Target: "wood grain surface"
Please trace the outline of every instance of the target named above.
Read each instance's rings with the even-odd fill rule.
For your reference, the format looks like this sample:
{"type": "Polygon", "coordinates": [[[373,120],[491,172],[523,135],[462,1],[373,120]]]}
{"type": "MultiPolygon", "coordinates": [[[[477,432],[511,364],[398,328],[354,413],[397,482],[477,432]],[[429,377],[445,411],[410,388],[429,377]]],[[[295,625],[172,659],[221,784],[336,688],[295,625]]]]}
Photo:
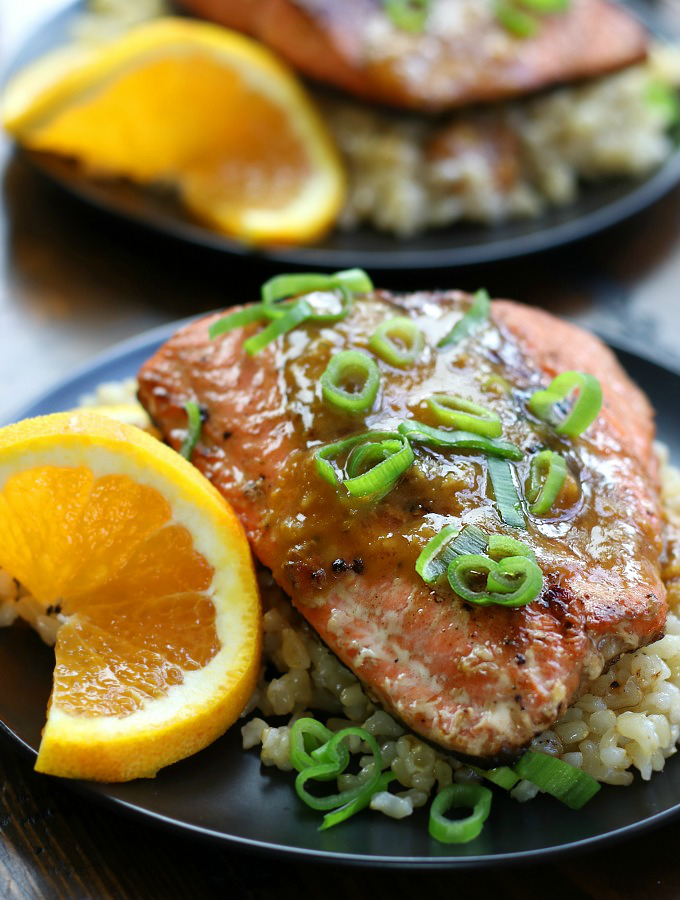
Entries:
{"type": "MultiPolygon", "coordinates": [[[[669,900],[680,898],[680,821],[632,840],[553,865],[466,872],[387,872],[284,863],[173,834],[98,805],[58,781],[34,773],[30,762],[7,740],[0,740],[0,898],[145,898],[254,898],[258,900],[377,898],[548,898],[555,900],[646,898],[669,900]]],[[[263,263],[237,262],[217,254],[199,253],[136,230],[89,210],[45,182],[6,141],[0,141],[0,421],[11,417],[11,411],[111,344],[155,325],[197,312],[255,298],[258,285],[271,273],[263,263]]],[[[492,293],[540,304],[680,368],[680,190],[636,219],[584,244],[528,260],[449,273],[435,272],[381,278],[381,287],[458,287],[473,290],[484,284],[492,293]]],[[[0,0],[0,16],[10,17],[14,28],[26,8],[40,1],[0,0]]],[[[677,11],[677,0],[664,0],[677,11]]]]}

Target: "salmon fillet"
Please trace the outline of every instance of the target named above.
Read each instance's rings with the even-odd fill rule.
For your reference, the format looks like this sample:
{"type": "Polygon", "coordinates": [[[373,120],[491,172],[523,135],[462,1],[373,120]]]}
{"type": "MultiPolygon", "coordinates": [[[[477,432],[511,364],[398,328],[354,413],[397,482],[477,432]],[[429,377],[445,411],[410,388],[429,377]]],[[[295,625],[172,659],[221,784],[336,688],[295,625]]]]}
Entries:
{"type": "MultiPolygon", "coordinates": [[[[203,318],[182,329],[145,364],[139,374],[139,397],[171,446],[179,447],[186,434],[185,402],[198,401],[204,415],[202,435],[191,460],[232,504],[245,527],[255,553],[318,634],[367,687],[371,695],[416,732],[443,747],[471,756],[497,758],[513,753],[554,722],[590,680],[621,653],[659,638],[666,615],[665,591],[659,573],[661,526],[657,464],[652,448],[653,420],[648,402],[599,340],[547,313],[507,301],[493,301],[491,319],[465,341],[439,351],[435,346],[470,305],[470,297],[460,292],[418,293],[401,296],[377,292],[356,298],[349,316],[333,326],[306,323],[252,357],[243,352],[243,340],[261,327],[251,324],[210,341],[208,329],[218,316],[203,318]],[[485,457],[473,451],[438,451],[415,444],[416,461],[380,502],[351,501],[346,492],[320,479],[313,457],[318,446],[366,429],[393,430],[403,419],[422,418],[421,406],[430,393],[459,394],[498,412],[504,436],[530,454],[547,445],[566,456],[579,499],[550,517],[527,516],[527,530],[512,530],[501,520],[489,481],[485,457]],[[545,579],[541,596],[521,609],[466,604],[449,588],[424,584],[413,567],[426,542],[448,523],[475,524],[489,533],[512,534],[532,548],[545,579]],[[426,334],[426,346],[417,364],[404,371],[380,362],[382,385],[375,411],[358,417],[332,409],[322,400],[318,382],[332,354],[346,347],[363,349],[377,326],[392,315],[411,317],[426,334]],[[602,382],[605,403],[597,419],[581,437],[568,440],[526,414],[527,397],[567,368],[590,372],[602,382]]],[[[517,464],[520,484],[528,476],[528,456],[517,464]]]]}
{"type": "Polygon", "coordinates": [[[395,26],[378,0],[181,0],[183,6],[195,14],[248,33],[273,48],[304,75],[343,89],[366,100],[431,112],[523,95],[551,85],[608,73],[644,58],[649,40],[643,27],[629,12],[607,0],[572,0],[567,11],[542,17],[540,27],[534,37],[520,38],[507,31],[495,18],[495,0],[434,0],[424,33],[411,33],[395,26]]]}

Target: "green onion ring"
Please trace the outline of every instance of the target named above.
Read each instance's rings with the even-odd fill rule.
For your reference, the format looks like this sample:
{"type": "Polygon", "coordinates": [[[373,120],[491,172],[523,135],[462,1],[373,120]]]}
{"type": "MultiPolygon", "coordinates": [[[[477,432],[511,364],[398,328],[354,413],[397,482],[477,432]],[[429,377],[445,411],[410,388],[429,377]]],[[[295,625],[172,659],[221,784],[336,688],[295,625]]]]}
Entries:
{"type": "Polygon", "coordinates": [[[460,430],[479,434],[492,438],[500,437],[502,428],[499,416],[494,412],[467,399],[457,395],[445,394],[434,394],[428,400],[428,405],[431,412],[440,424],[448,425],[460,430]]]}
{"type": "Polygon", "coordinates": [[[543,587],[543,575],[537,563],[525,556],[508,557],[499,562],[476,553],[455,558],[450,565],[447,574],[450,586],[462,599],[479,606],[498,605],[513,608],[518,608],[526,605],[538,597],[543,587]],[[486,577],[486,590],[476,590],[469,581],[472,575],[486,577]]]}
{"type": "Polygon", "coordinates": [[[209,329],[209,337],[211,340],[222,334],[247,325],[267,319],[266,314],[262,303],[255,303],[235,312],[227,315],[214,322],[209,329]]]}
{"type": "Polygon", "coordinates": [[[415,420],[410,420],[402,423],[398,426],[398,431],[410,440],[438,448],[452,448],[477,450],[487,455],[516,460],[523,459],[524,453],[520,448],[511,443],[464,431],[450,431],[429,426],[415,420]]]}
{"type": "Polygon", "coordinates": [[[283,315],[271,321],[263,330],[247,339],[244,343],[244,348],[249,355],[254,355],[276,339],[289,332],[309,319],[314,314],[311,307],[305,300],[298,300],[288,308],[283,315]]]}
{"type": "MultiPolygon", "coordinates": [[[[368,497],[379,499],[393,488],[401,474],[407,470],[413,462],[415,457],[409,442],[403,435],[391,432],[366,432],[319,448],[315,453],[315,461],[318,473],[331,484],[337,486],[341,483],[352,496],[357,498],[368,497]],[[347,451],[353,451],[357,445],[376,443],[381,444],[380,451],[370,451],[370,461],[376,463],[367,471],[359,472],[359,462],[355,459],[352,468],[356,474],[352,475],[345,470],[345,477],[340,481],[331,460],[347,451]]],[[[360,457],[361,465],[366,465],[369,460],[369,450],[360,457]]]]}
{"type": "Polygon", "coordinates": [[[504,523],[515,528],[526,528],[526,523],[517,489],[514,480],[513,470],[507,459],[499,459],[489,456],[487,462],[488,470],[494,494],[500,515],[504,523]]]}
{"type": "Polygon", "coordinates": [[[514,556],[524,556],[535,561],[535,556],[530,547],[523,543],[508,535],[496,534],[490,534],[488,538],[487,554],[492,560],[499,561],[514,556]]]}
{"type": "Polygon", "coordinates": [[[370,339],[368,346],[371,351],[386,363],[399,368],[405,368],[411,366],[421,354],[425,344],[424,334],[414,321],[406,317],[393,317],[380,325],[370,339]],[[401,341],[403,346],[396,342],[401,341]]]}
{"type": "Polygon", "coordinates": [[[463,316],[443,338],[436,345],[440,349],[457,343],[472,334],[489,319],[491,307],[490,298],[486,290],[478,290],[474,296],[471,306],[463,316]]]}
{"type": "Polygon", "coordinates": [[[262,286],[261,291],[262,302],[266,306],[270,306],[281,300],[316,291],[328,291],[343,286],[352,293],[368,293],[374,289],[372,281],[364,270],[355,268],[336,272],[332,274],[318,273],[281,274],[270,279],[262,286]]]}
{"type": "Polygon", "coordinates": [[[520,778],[512,769],[506,766],[502,766],[491,769],[483,769],[468,763],[467,767],[477,774],[481,776],[505,790],[509,791],[516,785],[520,778]]]}
{"type": "Polygon", "coordinates": [[[526,38],[533,37],[538,30],[539,24],[536,17],[517,8],[511,0],[499,0],[496,5],[495,10],[495,16],[500,23],[507,31],[516,36],[522,38],[526,38]]]}
{"type": "Polygon", "coordinates": [[[554,425],[556,432],[573,438],[582,434],[596,418],[602,406],[603,398],[600,382],[593,376],[586,373],[575,371],[565,371],[554,378],[548,388],[534,393],[528,403],[529,410],[538,418],[554,425]],[[578,392],[567,415],[558,424],[554,406],[564,401],[574,392],[578,392]]]}
{"type": "Polygon", "coordinates": [[[520,759],[514,768],[519,777],[530,782],[575,810],[581,809],[600,789],[601,785],[591,775],[557,758],[528,750],[520,759]]]}
{"type": "Polygon", "coordinates": [[[319,830],[323,831],[345,820],[370,805],[372,798],[375,794],[386,790],[390,783],[396,779],[396,775],[391,770],[381,773],[376,786],[370,793],[367,792],[358,796],[353,800],[333,811],[326,814],[323,819],[323,822],[319,830]]]}
{"type": "Polygon", "coordinates": [[[308,767],[299,772],[295,781],[297,795],[310,807],[319,810],[332,810],[345,805],[364,795],[372,796],[376,790],[382,770],[382,755],[378,744],[374,737],[362,728],[351,726],[338,732],[325,744],[319,748],[327,762],[308,767]],[[343,772],[348,762],[341,748],[343,739],[353,735],[358,736],[368,745],[373,757],[372,763],[373,772],[364,783],[348,790],[321,797],[314,796],[305,789],[306,782],[310,780],[330,780],[343,772]]]}
{"type": "MultiPolygon", "coordinates": [[[[310,753],[328,743],[333,736],[333,732],[321,723],[307,716],[296,721],[290,729],[290,742],[289,759],[294,768],[299,772],[312,766],[316,766],[320,763],[310,753]]],[[[347,758],[344,762],[344,768],[349,763],[349,752],[344,744],[337,749],[346,751],[347,758]]],[[[329,780],[336,776],[330,775],[329,780]]]]}
{"type": "Polygon", "coordinates": [[[185,459],[190,460],[196,445],[200,437],[202,428],[202,417],[199,405],[194,401],[187,401],[184,406],[188,420],[187,434],[180,448],[179,452],[185,459]]]}
{"type": "Polygon", "coordinates": [[[425,28],[427,17],[429,13],[430,0],[383,0],[383,6],[387,14],[394,24],[402,30],[414,33],[422,32],[425,28]]]}
{"type": "Polygon", "coordinates": [[[487,535],[476,526],[467,525],[460,529],[454,525],[448,525],[427,543],[421,552],[415,564],[416,571],[426,584],[435,584],[445,579],[449,565],[458,556],[473,553],[483,553],[487,546],[487,535]]]}
{"type": "Polygon", "coordinates": [[[567,474],[567,465],[565,459],[558,453],[548,450],[544,450],[533,457],[530,466],[529,484],[526,494],[529,505],[529,510],[532,515],[539,516],[544,515],[551,510],[564,484],[567,474]]]}
{"type": "Polygon", "coordinates": [[[452,784],[442,790],[435,798],[431,806],[429,821],[429,835],[442,843],[466,843],[478,837],[490,812],[492,799],[492,792],[482,785],[472,784],[452,784]],[[471,808],[471,813],[467,818],[454,820],[446,818],[445,813],[452,808],[471,808]]]}
{"type": "Polygon", "coordinates": [[[374,360],[365,353],[354,350],[346,350],[338,353],[331,358],[321,378],[322,397],[327,404],[341,411],[351,413],[362,413],[370,410],[376,398],[380,383],[380,375],[378,367],[374,360]],[[362,387],[355,392],[349,391],[342,384],[356,375],[363,381],[362,387]]]}

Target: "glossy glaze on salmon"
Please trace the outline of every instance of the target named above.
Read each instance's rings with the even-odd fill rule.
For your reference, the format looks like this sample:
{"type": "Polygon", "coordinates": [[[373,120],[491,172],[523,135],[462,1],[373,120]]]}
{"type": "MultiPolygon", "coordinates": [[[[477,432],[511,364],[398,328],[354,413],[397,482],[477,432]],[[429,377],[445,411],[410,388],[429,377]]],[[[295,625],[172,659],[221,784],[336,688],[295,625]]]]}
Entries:
{"type": "Polygon", "coordinates": [[[253,324],[210,341],[207,331],[215,316],[188,325],[159,350],[140,372],[140,398],[168,441],[177,448],[186,435],[185,401],[199,402],[206,420],[193,460],[234,506],[246,529],[254,551],[325,642],[358,675],[373,696],[419,734],[453,751],[492,758],[515,750],[555,721],[586,683],[622,652],[655,640],[662,632],[666,613],[665,592],[659,576],[660,515],[652,417],[648,403],[600,341],[546,313],[506,301],[494,301],[491,320],[474,335],[444,350],[435,346],[470,305],[470,297],[458,292],[394,295],[380,292],[356,299],[349,317],[336,325],[302,325],[251,358],[242,349],[244,339],[261,327],[253,324]],[[517,466],[519,484],[527,478],[529,454],[547,446],[565,455],[575,486],[570,501],[548,518],[527,516],[528,530],[515,531],[502,523],[489,481],[486,458],[471,451],[434,450],[415,445],[416,460],[389,494],[378,502],[357,501],[319,477],[313,457],[318,446],[367,429],[392,430],[406,418],[426,420],[425,399],[440,392],[462,395],[499,412],[505,437],[528,454],[517,466]],[[479,607],[462,602],[449,587],[428,587],[415,572],[414,563],[427,540],[449,523],[474,523],[489,533],[512,534],[531,546],[545,577],[541,596],[523,608],[479,607]],[[323,403],[318,381],[332,354],[347,347],[363,349],[377,326],[393,314],[412,317],[426,334],[426,346],[417,364],[403,371],[380,362],[382,386],[371,415],[350,416],[323,403]],[[601,380],[606,401],[596,421],[580,438],[565,439],[526,413],[529,395],[566,369],[586,370],[601,380]]]}
{"type": "Polygon", "coordinates": [[[381,0],[182,0],[182,5],[198,15],[252,35],[274,49],[303,74],[372,101],[424,111],[437,111],[518,96],[552,85],[611,72],[644,58],[648,40],[645,30],[629,12],[607,0],[572,0],[567,11],[543,17],[535,36],[520,38],[505,29],[495,16],[495,0],[433,0],[424,33],[413,33],[397,28],[386,13],[381,0]]]}

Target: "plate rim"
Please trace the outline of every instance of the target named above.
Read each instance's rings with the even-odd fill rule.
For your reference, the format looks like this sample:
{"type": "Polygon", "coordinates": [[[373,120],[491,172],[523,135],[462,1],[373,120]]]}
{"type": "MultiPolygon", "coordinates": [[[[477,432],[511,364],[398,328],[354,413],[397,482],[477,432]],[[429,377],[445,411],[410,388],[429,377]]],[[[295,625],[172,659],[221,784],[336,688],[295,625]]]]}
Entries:
{"type": "MultiPolygon", "coordinates": [[[[280,860],[341,865],[363,868],[401,869],[410,867],[425,870],[471,870],[484,867],[507,867],[540,862],[586,853],[653,830],[680,816],[680,800],[672,807],[611,831],[563,844],[518,852],[456,857],[449,856],[429,857],[420,856],[402,857],[335,852],[255,840],[178,820],[107,793],[107,785],[57,778],[58,783],[99,804],[153,824],[168,831],[232,848],[238,847],[253,853],[272,856],[280,860]]],[[[30,414],[35,415],[35,407],[49,403],[56,394],[92,375],[94,384],[98,370],[144,350],[152,351],[180,328],[206,313],[166,322],[117,343],[74,368],[49,389],[37,392],[34,397],[11,412],[12,419],[2,415],[2,425],[30,414]]],[[[623,352],[680,379],[680,364],[669,359],[656,359],[634,341],[608,336],[602,338],[609,347],[623,352]]],[[[25,756],[35,760],[37,752],[0,719],[0,737],[9,742],[25,756]]]]}
{"type": "MultiPolygon", "coordinates": [[[[324,269],[340,268],[357,264],[358,255],[363,267],[385,272],[412,270],[447,270],[523,258],[568,246],[614,227],[635,216],[654,204],[680,183],[680,144],[676,147],[662,165],[640,181],[633,178],[627,179],[631,185],[624,195],[567,221],[541,227],[541,216],[535,220],[538,227],[533,232],[493,239],[493,223],[487,226],[490,239],[468,245],[413,249],[395,243],[395,249],[352,249],[317,246],[285,246],[255,247],[210,230],[198,223],[166,215],[153,208],[136,213],[109,202],[97,192],[96,183],[83,178],[75,182],[59,172],[60,159],[50,166],[49,156],[15,146],[18,155],[29,162],[33,169],[58,189],[98,213],[132,225],[146,233],[175,241],[188,247],[248,260],[299,267],[315,266],[324,269]]],[[[33,45],[59,23],[69,21],[84,0],[65,0],[64,7],[41,21],[14,52],[2,70],[0,81],[4,84],[24,60],[34,58],[33,45]]],[[[646,28],[665,40],[680,39],[680,35],[671,35],[659,12],[641,4],[641,0],[623,0],[629,11],[644,22],[646,28]]],[[[456,222],[440,233],[450,232],[455,242],[456,222]]],[[[550,207],[545,213],[558,212],[561,207],[550,207]]],[[[524,219],[511,220],[507,224],[521,224],[524,219]]],[[[437,234],[437,228],[426,233],[437,234]]]]}

